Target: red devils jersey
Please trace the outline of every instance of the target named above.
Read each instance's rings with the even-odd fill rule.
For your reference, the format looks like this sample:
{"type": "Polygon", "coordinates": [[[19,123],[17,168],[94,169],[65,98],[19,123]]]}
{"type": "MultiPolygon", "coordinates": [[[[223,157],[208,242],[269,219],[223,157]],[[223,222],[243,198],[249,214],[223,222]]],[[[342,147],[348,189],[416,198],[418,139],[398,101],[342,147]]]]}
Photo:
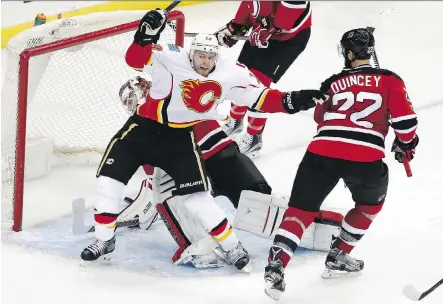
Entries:
{"type": "Polygon", "coordinates": [[[311,17],[311,6],[309,1],[242,1],[233,22],[244,25],[255,27],[261,23],[262,18],[269,17],[273,25],[277,28],[282,30],[281,34],[276,34],[271,37],[271,39],[284,41],[294,37],[302,30],[311,27],[312,22],[311,17]]]}
{"type": "Polygon", "coordinates": [[[198,124],[194,126],[194,132],[198,146],[199,146],[202,153],[203,159],[206,160],[215,154],[222,150],[231,143],[234,141],[227,136],[217,121],[211,120],[213,121],[205,121],[198,124]]]}
{"type": "Polygon", "coordinates": [[[402,142],[409,142],[414,138],[417,125],[417,119],[408,96],[403,80],[391,71],[373,68],[369,65],[365,65],[352,69],[344,69],[341,73],[334,75],[322,83],[321,90],[330,94],[330,98],[321,104],[316,104],[314,119],[318,123],[317,134],[308,147],[309,151],[320,155],[354,161],[367,162],[375,161],[384,157],[385,139],[390,125],[394,130],[395,134],[402,142]]]}

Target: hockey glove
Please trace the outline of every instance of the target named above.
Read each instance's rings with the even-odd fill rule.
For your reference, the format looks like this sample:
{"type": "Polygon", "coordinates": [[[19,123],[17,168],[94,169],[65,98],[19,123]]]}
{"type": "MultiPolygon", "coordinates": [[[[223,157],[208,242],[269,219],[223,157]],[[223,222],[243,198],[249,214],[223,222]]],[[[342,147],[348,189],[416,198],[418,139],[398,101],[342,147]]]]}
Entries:
{"type": "Polygon", "coordinates": [[[251,33],[249,37],[249,41],[252,46],[256,46],[259,48],[267,48],[269,43],[269,39],[270,39],[272,35],[277,34],[281,32],[281,30],[275,27],[272,23],[270,19],[271,18],[262,18],[261,23],[261,24],[254,28],[251,33]]]}
{"type": "Polygon", "coordinates": [[[140,20],[138,28],[134,36],[134,42],[139,45],[143,47],[151,43],[155,43],[159,40],[160,34],[164,29],[167,21],[167,17],[163,11],[158,9],[159,10],[152,10],[145,14],[141,20],[140,20]]]}
{"type": "Polygon", "coordinates": [[[214,35],[216,36],[219,43],[219,45],[230,48],[231,47],[237,43],[237,40],[231,39],[230,37],[234,35],[243,36],[247,33],[248,29],[249,28],[245,26],[240,24],[234,23],[232,19],[230,22],[219,29],[217,31],[214,35]]]}
{"type": "Polygon", "coordinates": [[[139,100],[146,96],[152,84],[150,81],[148,81],[141,77],[138,76],[129,80],[120,88],[119,95],[120,99],[128,114],[133,115],[137,107],[139,100]]]}
{"type": "Polygon", "coordinates": [[[300,111],[305,111],[311,108],[315,107],[316,103],[315,99],[325,99],[326,95],[317,90],[302,90],[298,91],[294,91],[285,93],[282,98],[283,108],[290,114],[294,114],[300,111]]]}
{"type": "Polygon", "coordinates": [[[415,149],[419,142],[419,138],[416,134],[415,137],[409,143],[405,143],[400,140],[396,137],[393,143],[391,151],[395,153],[395,158],[398,162],[402,163],[404,158],[405,159],[409,161],[410,161],[414,158],[415,150],[415,149]]]}

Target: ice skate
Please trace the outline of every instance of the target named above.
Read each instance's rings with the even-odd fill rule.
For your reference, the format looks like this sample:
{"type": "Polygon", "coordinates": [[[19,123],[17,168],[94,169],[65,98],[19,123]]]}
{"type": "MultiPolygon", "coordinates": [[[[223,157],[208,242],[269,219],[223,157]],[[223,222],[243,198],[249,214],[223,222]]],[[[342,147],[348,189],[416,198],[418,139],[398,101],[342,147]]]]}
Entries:
{"type": "Polygon", "coordinates": [[[246,133],[242,140],[238,143],[240,150],[240,152],[252,159],[258,157],[263,144],[262,139],[262,133],[253,135],[248,133],[246,133]]]}
{"type": "Polygon", "coordinates": [[[241,133],[243,129],[243,119],[238,120],[231,117],[229,121],[225,124],[222,127],[222,128],[228,136],[232,137],[234,135],[238,133],[241,133]]]}
{"type": "MultiPolygon", "coordinates": [[[[248,253],[243,246],[241,242],[237,242],[239,243],[231,250],[226,252],[227,251],[223,251],[224,257],[229,263],[233,265],[239,270],[246,273],[250,273],[252,266],[250,260],[249,254],[248,253]]],[[[216,250],[215,253],[219,254],[216,250]]]]}
{"type": "Polygon", "coordinates": [[[264,277],[265,283],[265,293],[271,298],[277,302],[280,298],[281,294],[285,291],[284,270],[283,263],[281,259],[281,249],[276,251],[275,252],[275,248],[271,248],[271,258],[268,263],[268,264],[265,268],[265,273],[264,277]]]}
{"type": "Polygon", "coordinates": [[[113,238],[107,241],[103,241],[96,239],[96,241],[95,242],[84,249],[81,254],[81,259],[84,261],[89,262],[98,260],[102,260],[106,261],[111,259],[110,254],[114,251],[115,247],[115,245],[116,237],[114,236],[113,238]]]}
{"type": "Polygon", "coordinates": [[[338,242],[334,242],[330,251],[326,258],[325,263],[326,268],[322,274],[322,278],[325,279],[338,278],[359,276],[364,268],[364,263],[362,260],[358,260],[352,257],[348,254],[342,251],[334,245],[338,242]]]}

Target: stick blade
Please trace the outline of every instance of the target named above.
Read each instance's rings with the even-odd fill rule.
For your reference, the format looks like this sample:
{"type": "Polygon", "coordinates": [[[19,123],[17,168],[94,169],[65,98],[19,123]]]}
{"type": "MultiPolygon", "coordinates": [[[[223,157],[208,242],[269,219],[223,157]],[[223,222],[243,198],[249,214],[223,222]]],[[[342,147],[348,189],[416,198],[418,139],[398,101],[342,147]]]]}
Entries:
{"type": "Polygon", "coordinates": [[[406,285],[403,289],[403,294],[410,299],[414,301],[419,301],[422,293],[421,293],[415,289],[416,288],[411,285],[406,285]]]}

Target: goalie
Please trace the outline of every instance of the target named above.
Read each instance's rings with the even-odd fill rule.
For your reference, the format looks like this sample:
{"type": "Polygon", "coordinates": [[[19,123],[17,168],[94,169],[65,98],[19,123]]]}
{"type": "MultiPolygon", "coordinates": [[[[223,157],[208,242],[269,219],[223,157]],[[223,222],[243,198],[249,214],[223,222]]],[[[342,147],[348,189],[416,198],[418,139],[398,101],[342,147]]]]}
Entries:
{"type": "MultiPolygon", "coordinates": [[[[240,152],[236,143],[226,135],[216,120],[202,122],[194,126],[197,142],[200,147],[211,184],[213,196],[226,196],[237,210],[233,227],[242,230],[250,232],[262,237],[270,239],[278,226],[287,207],[287,200],[271,194],[272,190],[266,180],[252,161],[246,156],[240,152]]],[[[152,203],[142,201],[151,197],[145,194],[152,188],[157,210],[152,208],[146,213],[142,212],[140,216],[141,228],[149,227],[159,212],[169,231],[179,246],[172,259],[175,264],[192,263],[196,268],[217,267],[227,264],[211,235],[193,221],[184,208],[174,200],[171,193],[175,186],[172,178],[163,171],[152,167],[144,164],[143,168],[149,177],[149,183],[143,182],[138,197],[132,207],[141,206],[141,210],[152,203]]],[[[328,252],[332,234],[338,235],[343,215],[330,211],[321,211],[312,226],[307,231],[301,245],[306,248],[328,252]]],[[[121,88],[119,94],[122,103],[129,114],[133,114],[136,110],[138,104],[143,103],[152,83],[141,77],[137,76],[124,84],[121,88]]]]}

